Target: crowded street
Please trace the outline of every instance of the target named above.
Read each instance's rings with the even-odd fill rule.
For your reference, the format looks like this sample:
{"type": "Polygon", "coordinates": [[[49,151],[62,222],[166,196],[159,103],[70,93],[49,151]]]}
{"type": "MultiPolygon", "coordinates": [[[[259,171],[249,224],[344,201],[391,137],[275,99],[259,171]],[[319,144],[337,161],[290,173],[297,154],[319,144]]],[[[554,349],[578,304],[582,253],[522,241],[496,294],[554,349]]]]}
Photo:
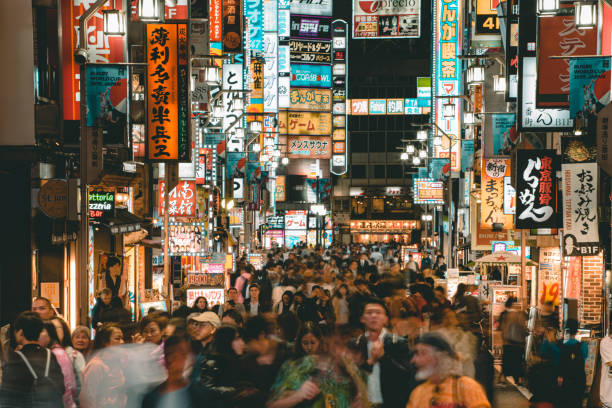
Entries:
{"type": "Polygon", "coordinates": [[[612,160],[609,145],[612,135],[612,0],[0,0],[0,85],[0,179],[3,234],[0,261],[0,408],[612,408],[612,160]]]}

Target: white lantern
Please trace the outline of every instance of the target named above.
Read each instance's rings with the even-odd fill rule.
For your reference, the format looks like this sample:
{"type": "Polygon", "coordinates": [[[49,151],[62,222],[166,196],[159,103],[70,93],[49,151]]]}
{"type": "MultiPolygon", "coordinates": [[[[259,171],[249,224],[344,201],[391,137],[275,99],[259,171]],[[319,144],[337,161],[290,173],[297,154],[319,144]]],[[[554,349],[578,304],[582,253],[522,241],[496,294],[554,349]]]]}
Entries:
{"type": "Polygon", "coordinates": [[[400,158],[403,162],[404,161],[408,160],[409,156],[408,153],[404,152],[402,152],[400,156],[400,158]]]}
{"type": "Polygon", "coordinates": [[[217,86],[221,84],[221,71],[220,67],[214,66],[208,66],[204,68],[204,81],[207,85],[212,86],[217,86]]]}
{"type": "Polygon", "coordinates": [[[574,3],[575,5],[575,24],[578,29],[591,29],[597,26],[597,3],[589,1],[578,1],[574,3]]]}
{"type": "Polygon", "coordinates": [[[414,145],[409,144],[408,146],[407,144],[406,151],[408,153],[413,153],[415,152],[415,148],[414,145]]]}
{"type": "Polygon", "coordinates": [[[428,134],[427,130],[418,130],[417,133],[417,140],[422,141],[427,140],[428,136],[428,134]]]}
{"type": "Polygon", "coordinates": [[[419,153],[419,157],[423,159],[427,157],[427,152],[424,150],[420,150],[419,153]]]}
{"type": "Polygon", "coordinates": [[[435,136],[433,139],[433,145],[436,146],[441,146],[442,144],[442,137],[440,136],[435,136]]]}
{"type": "Polygon", "coordinates": [[[261,133],[263,128],[263,126],[262,122],[256,121],[254,121],[249,123],[249,131],[252,133],[261,133]]]}
{"type": "Polygon", "coordinates": [[[454,118],[455,116],[455,105],[452,101],[447,103],[443,104],[443,117],[446,119],[454,118]]]}
{"type": "Polygon", "coordinates": [[[285,165],[289,164],[289,158],[287,157],[283,157],[281,161],[282,164],[285,165]]]}
{"type": "Polygon", "coordinates": [[[412,161],[413,165],[418,166],[420,164],[421,160],[420,158],[415,156],[412,161]]]}
{"type": "Polygon", "coordinates": [[[138,17],[141,21],[150,22],[155,22],[161,20],[161,12],[162,8],[159,0],[138,0],[138,17]]]}
{"type": "Polygon", "coordinates": [[[253,152],[258,153],[261,151],[261,148],[259,143],[254,143],[253,146],[253,152]]]}
{"type": "Polygon", "coordinates": [[[125,35],[125,15],[121,11],[117,10],[102,10],[103,16],[104,35],[125,35]]]}
{"type": "Polygon", "coordinates": [[[539,15],[544,16],[548,16],[556,14],[560,8],[560,0],[537,0],[537,11],[539,15]]]}
{"type": "Polygon", "coordinates": [[[494,76],[493,87],[494,85],[494,92],[500,94],[502,94],[506,92],[507,87],[506,78],[502,76],[494,76]]]}
{"type": "Polygon", "coordinates": [[[473,125],[475,124],[475,120],[474,113],[470,112],[464,112],[463,120],[465,125],[473,125]]]}

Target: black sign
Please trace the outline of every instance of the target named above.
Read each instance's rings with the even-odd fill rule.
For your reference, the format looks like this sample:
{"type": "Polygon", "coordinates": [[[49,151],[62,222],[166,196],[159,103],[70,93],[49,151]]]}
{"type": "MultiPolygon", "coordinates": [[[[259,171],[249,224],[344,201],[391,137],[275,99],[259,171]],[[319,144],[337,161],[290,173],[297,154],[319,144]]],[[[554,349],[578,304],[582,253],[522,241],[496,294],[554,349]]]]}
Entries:
{"type": "Polygon", "coordinates": [[[331,36],[332,32],[331,27],[332,18],[330,17],[294,15],[292,13],[290,23],[290,36],[293,38],[314,39],[325,40],[331,40],[331,36]]]}
{"type": "Polygon", "coordinates": [[[476,34],[499,34],[500,30],[500,24],[499,19],[496,15],[484,14],[476,14],[476,34]]]}
{"type": "Polygon", "coordinates": [[[516,192],[516,229],[561,228],[560,205],[558,198],[558,186],[556,174],[560,169],[560,160],[554,150],[517,150],[516,192]]]}
{"type": "Polygon", "coordinates": [[[327,41],[299,40],[289,40],[290,52],[290,61],[293,63],[323,63],[327,64],[331,63],[331,42],[327,41]]]}
{"type": "Polygon", "coordinates": [[[115,203],[115,192],[104,192],[102,191],[98,192],[94,191],[88,193],[88,202],[89,218],[95,220],[99,220],[103,218],[111,217],[114,215],[115,203]]]}
{"type": "Polygon", "coordinates": [[[268,217],[267,220],[268,229],[284,229],[284,217],[282,216],[276,216],[274,217],[268,217]]]}
{"type": "Polygon", "coordinates": [[[223,6],[222,8],[223,22],[222,26],[223,30],[223,48],[224,52],[240,52],[242,45],[242,41],[241,6],[241,0],[223,0],[223,6]]]}
{"type": "MultiPolygon", "coordinates": [[[[507,5],[507,13],[508,19],[506,26],[506,75],[507,84],[511,84],[511,78],[515,78],[518,73],[518,28],[519,24],[518,13],[518,0],[508,0],[507,5]]],[[[516,100],[516,97],[511,97],[507,91],[507,101],[512,101],[516,100]]]]}

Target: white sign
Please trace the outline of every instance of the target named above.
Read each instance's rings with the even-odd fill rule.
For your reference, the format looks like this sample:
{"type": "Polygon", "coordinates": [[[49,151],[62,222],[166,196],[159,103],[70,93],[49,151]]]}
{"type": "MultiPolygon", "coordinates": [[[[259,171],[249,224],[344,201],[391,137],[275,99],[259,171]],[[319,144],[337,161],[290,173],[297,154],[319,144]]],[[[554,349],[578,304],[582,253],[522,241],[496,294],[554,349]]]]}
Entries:
{"type": "Polygon", "coordinates": [[[595,255],[600,251],[599,243],[597,207],[598,185],[598,167],[596,163],[578,163],[574,164],[562,164],[562,178],[564,207],[563,208],[563,238],[562,247],[566,256],[584,256],[595,255]]]}
{"type": "Polygon", "coordinates": [[[522,72],[523,76],[522,85],[521,126],[521,131],[542,128],[573,128],[573,121],[570,117],[569,109],[536,109],[536,102],[537,80],[537,64],[536,57],[524,57],[522,72]]]}
{"type": "Polygon", "coordinates": [[[234,178],[233,181],[233,198],[236,199],[244,199],[244,179],[242,178],[234,178]]]}
{"type": "Polygon", "coordinates": [[[187,289],[187,304],[191,306],[196,299],[201,296],[206,298],[208,302],[209,306],[211,306],[224,303],[224,289],[220,288],[203,288],[199,289],[187,289]]]}
{"type": "Polygon", "coordinates": [[[278,108],[290,108],[291,103],[290,102],[290,77],[287,76],[283,77],[278,77],[278,108]]]}
{"type": "Polygon", "coordinates": [[[504,177],[504,214],[508,215],[512,214],[513,216],[516,212],[516,191],[512,185],[511,177],[504,177]]]}
{"type": "Polygon", "coordinates": [[[297,210],[286,211],[285,218],[285,229],[290,230],[307,229],[307,211],[297,210]]]}
{"type": "Polygon", "coordinates": [[[265,60],[264,65],[264,72],[263,76],[264,80],[263,89],[263,111],[269,113],[274,113],[278,112],[278,70],[277,61],[278,39],[276,33],[270,33],[266,32],[263,36],[263,52],[265,60]]]}
{"type": "MultiPolygon", "coordinates": [[[[242,113],[242,109],[237,109],[236,103],[235,101],[243,96],[241,93],[225,93],[222,97],[225,115],[222,122],[223,132],[227,132],[228,128],[239,118],[242,113]]],[[[237,89],[235,90],[243,89],[243,73],[242,64],[223,64],[223,89],[228,90],[237,89]]],[[[229,141],[228,146],[233,143],[240,146],[244,146],[244,136],[237,135],[236,129],[240,126],[236,123],[227,134],[227,137],[229,141]]],[[[239,149],[241,152],[242,148],[239,149]]]]}
{"type": "Polygon", "coordinates": [[[332,0],[291,0],[291,4],[290,8],[291,14],[315,15],[320,16],[332,16],[332,0]]]}

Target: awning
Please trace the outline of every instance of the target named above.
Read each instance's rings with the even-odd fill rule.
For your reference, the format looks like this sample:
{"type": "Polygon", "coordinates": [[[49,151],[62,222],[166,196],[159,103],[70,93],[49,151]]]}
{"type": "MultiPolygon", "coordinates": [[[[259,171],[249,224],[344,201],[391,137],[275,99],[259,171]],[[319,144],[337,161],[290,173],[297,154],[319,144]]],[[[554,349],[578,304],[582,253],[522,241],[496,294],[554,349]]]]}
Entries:
{"type": "Polygon", "coordinates": [[[137,231],[143,228],[144,224],[146,224],[146,221],[137,216],[125,209],[115,209],[115,217],[109,218],[103,221],[102,224],[108,227],[113,235],[127,233],[137,231]]]}

